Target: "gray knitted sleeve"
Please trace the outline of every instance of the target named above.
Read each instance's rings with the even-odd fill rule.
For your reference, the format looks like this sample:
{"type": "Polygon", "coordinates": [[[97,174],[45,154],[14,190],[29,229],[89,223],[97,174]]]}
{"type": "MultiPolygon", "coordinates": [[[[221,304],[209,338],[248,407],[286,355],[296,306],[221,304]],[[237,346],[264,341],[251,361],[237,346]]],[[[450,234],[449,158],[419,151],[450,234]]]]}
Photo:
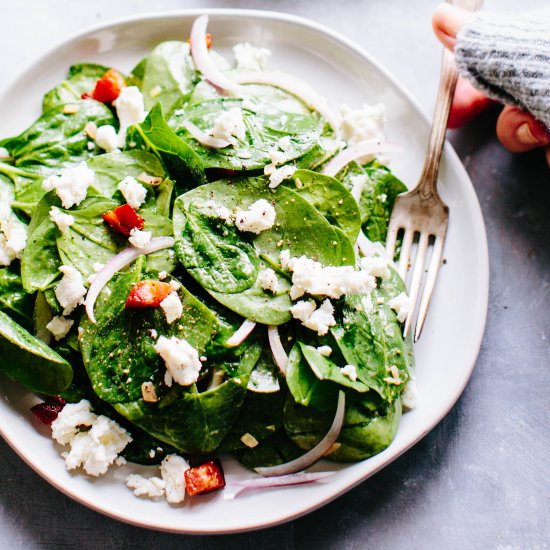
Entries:
{"type": "Polygon", "coordinates": [[[528,111],[550,128],[550,8],[534,12],[504,15],[480,11],[458,34],[455,55],[458,71],[488,96],[509,105],[514,105],[528,111]]]}

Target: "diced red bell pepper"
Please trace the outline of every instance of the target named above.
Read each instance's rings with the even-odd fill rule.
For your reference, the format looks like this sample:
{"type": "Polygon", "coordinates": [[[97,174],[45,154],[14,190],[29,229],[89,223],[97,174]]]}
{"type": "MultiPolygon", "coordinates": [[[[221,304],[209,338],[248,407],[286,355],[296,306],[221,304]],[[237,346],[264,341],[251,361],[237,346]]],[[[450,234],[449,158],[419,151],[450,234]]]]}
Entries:
{"type": "Polygon", "coordinates": [[[160,303],[171,293],[175,290],[173,288],[169,283],[165,283],[157,280],[147,280],[136,283],[132,288],[126,302],[125,309],[139,309],[149,307],[159,307],[160,303]]]}
{"type": "Polygon", "coordinates": [[[38,419],[42,423],[46,425],[51,425],[52,422],[57,419],[59,412],[64,408],[66,401],[60,397],[57,396],[49,398],[45,401],[34,406],[30,410],[38,419]]]}
{"type": "Polygon", "coordinates": [[[128,204],[125,204],[103,214],[103,220],[110,225],[113,229],[126,236],[130,236],[132,229],[143,229],[145,224],[144,220],[137,212],[137,211],[128,204]]]}
{"type": "Polygon", "coordinates": [[[187,493],[191,496],[207,493],[223,488],[225,485],[225,480],[223,470],[218,460],[212,460],[198,466],[186,470],[184,474],[187,493]]]}
{"type": "MultiPolygon", "coordinates": [[[[208,49],[210,49],[212,45],[212,36],[210,33],[206,33],[206,44],[208,49]]],[[[190,39],[188,39],[187,42],[190,43],[190,39]]]]}
{"type": "Polygon", "coordinates": [[[90,93],[88,92],[82,95],[83,99],[91,97],[94,99],[103,103],[111,103],[118,98],[122,89],[127,86],[123,77],[117,70],[109,69],[101,78],[97,80],[94,90],[90,93]]]}

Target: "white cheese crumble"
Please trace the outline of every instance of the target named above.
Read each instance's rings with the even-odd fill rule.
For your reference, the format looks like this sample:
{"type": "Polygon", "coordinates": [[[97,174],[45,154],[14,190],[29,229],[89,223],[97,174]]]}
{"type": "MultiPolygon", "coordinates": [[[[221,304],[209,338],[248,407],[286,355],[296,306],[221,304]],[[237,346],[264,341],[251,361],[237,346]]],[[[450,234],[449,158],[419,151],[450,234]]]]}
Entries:
{"type": "Polygon", "coordinates": [[[182,502],[185,497],[185,489],[186,487],[184,473],[189,467],[187,461],[180,456],[172,454],[164,458],[160,466],[161,475],[165,485],[166,500],[170,503],[174,504],[182,502]]]}
{"type": "Polygon", "coordinates": [[[50,219],[54,222],[63,233],[67,231],[68,229],[75,221],[73,216],[69,214],[62,212],[58,207],[52,206],[50,210],[49,215],[50,219]]]}
{"type": "Polygon", "coordinates": [[[171,292],[160,304],[160,306],[164,312],[166,317],[167,322],[170,324],[179,319],[180,319],[183,313],[183,305],[181,301],[177,292],[171,292]]]}
{"type": "Polygon", "coordinates": [[[264,199],[259,199],[246,210],[237,209],[235,224],[239,230],[258,234],[263,231],[269,229],[274,225],[276,215],[275,210],[271,204],[264,199]]]}
{"type": "Polygon", "coordinates": [[[159,280],[163,281],[165,279],[168,277],[168,272],[166,271],[160,271],[158,275],[159,280]]]}
{"type": "Polygon", "coordinates": [[[150,243],[152,236],[152,232],[140,230],[136,228],[133,228],[130,233],[130,235],[128,239],[130,243],[135,247],[139,249],[143,249],[150,243]]]}
{"type": "Polygon", "coordinates": [[[345,105],[341,105],[340,109],[341,121],[341,135],[348,143],[353,144],[367,140],[383,141],[384,137],[385,115],[385,108],[382,103],[374,105],[363,104],[363,108],[355,110],[345,105]]]}
{"type": "Polygon", "coordinates": [[[147,192],[146,188],[138,182],[135,178],[128,176],[123,179],[118,185],[118,189],[122,194],[127,203],[133,208],[137,210],[142,205],[145,200],[147,192]]]}
{"type": "Polygon", "coordinates": [[[70,450],[65,456],[67,471],[82,467],[89,475],[97,477],[106,473],[110,465],[114,463],[121,451],[133,440],[128,432],[114,421],[105,416],[98,416],[89,431],[82,431],[76,434],[70,441],[70,450]]]}
{"type": "Polygon", "coordinates": [[[415,376],[411,375],[411,376],[404,389],[401,395],[402,405],[404,409],[410,410],[414,409],[417,405],[418,397],[418,393],[417,384],[415,376]]]}
{"type": "Polygon", "coordinates": [[[390,271],[388,267],[387,259],[381,256],[371,256],[367,257],[363,257],[360,262],[361,270],[369,273],[375,277],[379,277],[383,279],[387,279],[390,275],[390,271]]]}
{"type": "Polygon", "coordinates": [[[312,300],[305,301],[303,300],[298,302],[289,309],[295,319],[299,319],[306,328],[316,331],[318,335],[326,335],[330,326],[334,326],[336,322],[334,318],[334,309],[329,299],[325,299],[319,308],[316,308],[316,303],[312,300]]]}
{"type": "Polygon", "coordinates": [[[64,274],[61,280],[55,288],[55,296],[63,309],[63,315],[68,315],[78,306],[84,302],[84,297],[86,293],[86,289],[83,284],[83,279],[81,274],[78,270],[71,266],[62,265],[59,269],[59,271],[64,274]]]}
{"type": "Polygon", "coordinates": [[[121,140],[124,144],[126,129],[132,125],[143,122],[147,114],[144,107],[144,99],[142,94],[136,86],[130,86],[122,89],[117,99],[112,103],[116,109],[120,127],[119,139],[124,134],[124,140],[121,140]]]}
{"type": "Polygon", "coordinates": [[[271,53],[270,49],[254,47],[249,43],[239,43],[234,46],[233,49],[237,65],[237,69],[257,71],[260,71],[266,68],[271,53]]]}
{"type": "Polygon", "coordinates": [[[353,365],[349,364],[342,367],[340,369],[341,373],[345,376],[346,376],[352,381],[356,381],[358,377],[356,367],[353,365]]]}
{"type": "Polygon", "coordinates": [[[97,146],[107,152],[117,151],[120,144],[119,143],[119,136],[115,128],[111,125],[104,125],[97,128],[95,133],[95,137],[94,139],[97,146]]]}
{"type": "Polygon", "coordinates": [[[26,227],[23,223],[11,221],[12,222],[2,221],[0,224],[0,265],[8,266],[15,258],[20,258],[27,242],[27,234],[26,227]]]}
{"type": "Polygon", "coordinates": [[[278,140],[278,146],[281,150],[286,152],[291,146],[291,140],[290,136],[287,135],[278,140]]]}
{"type": "Polygon", "coordinates": [[[287,249],[283,250],[282,250],[279,256],[279,260],[282,268],[287,270],[290,260],[291,260],[290,251],[287,249]]]}
{"type": "Polygon", "coordinates": [[[321,355],[325,357],[329,357],[332,353],[332,351],[333,351],[331,347],[327,345],[323,345],[316,348],[317,352],[321,355]]]}
{"type": "Polygon", "coordinates": [[[272,268],[268,268],[261,271],[259,276],[261,285],[264,290],[269,290],[274,293],[277,293],[280,289],[278,280],[275,272],[272,268]]]}
{"type": "Polygon", "coordinates": [[[404,322],[409,314],[411,309],[411,302],[409,297],[403,291],[400,294],[390,300],[389,305],[397,314],[397,320],[400,322],[404,322]]]}
{"type": "Polygon", "coordinates": [[[137,474],[131,474],[126,478],[126,483],[129,488],[133,490],[134,495],[140,497],[142,496],[154,499],[160,498],[164,496],[165,488],[165,481],[157,477],[146,478],[137,474]]]}
{"type": "Polygon", "coordinates": [[[294,300],[300,297],[306,293],[314,295],[324,295],[336,299],[346,294],[367,294],[376,287],[376,280],[368,271],[357,271],[351,266],[330,266],[324,267],[319,263],[304,256],[291,258],[287,267],[293,272],[292,279],[292,286],[290,290],[290,297],[294,300]]]}
{"type": "Polygon", "coordinates": [[[66,336],[74,323],[74,321],[65,317],[61,316],[54,316],[50,322],[46,325],[46,329],[51,332],[57,342],[66,336]]]}
{"type": "Polygon", "coordinates": [[[164,377],[170,387],[172,380],[183,386],[188,386],[197,381],[201,367],[198,351],[184,339],[180,339],[176,337],[167,338],[161,335],[154,347],[156,351],[164,360],[167,370],[168,377],[164,377]]]}
{"type": "Polygon", "coordinates": [[[90,402],[86,400],[82,400],[77,403],[69,403],[65,405],[51,425],[52,431],[52,436],[60,445],[67,445],[79,431],[79,427],[89,427],[97,420],[97,416],[91,410],[90,402]]]}
{"type": "Polygon", "coordinates": [[[240,139],[242,142],[246,137],[246,127],[244,123],[242,109],[238,107],[229,110],[221,112],[215,120],[213,128],[207,133],[215,138],[224,140],[228,142],[232,145],[236,145],[240,139]]]}
{"type": "Polygon", "coordinates": [[[58,175],[51,175],[43,181],[43,187],[47,192],[55,189],[56,193],[61,200],[63,207],[67,209],[79,204],[86,198],[87,190],[94,182],[94,172],[87,166],[85,162],[81,162],[80,164],[66,168],[58,175]]]}
{"type": "Polygon", "coordinates": [[[267,165],[264,169],[264,174],[269,176],[269,188],[273,189],[279,186],[284,180],[289,179],[293,175],[296,170],[296,167],[292,165],[286,165],[279,168],[271,169],[267,169],[273,165],[267,165]]]}

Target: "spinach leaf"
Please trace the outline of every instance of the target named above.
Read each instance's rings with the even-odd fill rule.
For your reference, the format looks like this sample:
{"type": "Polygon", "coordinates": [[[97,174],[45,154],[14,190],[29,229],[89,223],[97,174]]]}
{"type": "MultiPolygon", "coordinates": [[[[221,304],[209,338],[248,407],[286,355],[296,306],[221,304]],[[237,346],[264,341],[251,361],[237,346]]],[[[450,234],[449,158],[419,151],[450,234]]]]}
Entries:
{"type": "Polygon", "coordinates": [[[188,96],[191,92],[197,79],[197,73],[191,56],[189,47],[187,43],[178,41],[167,41],[156,46],[146,59],[141,82],[141,87],[145,103],[145,108],[149,109],[158,101],[161,105],[164,112],[169,112],[174,103],[184,97],[188,96]]]}
{"type": "Polygon", "coordinates": [[[272,466],[282,464],[297,458],[304,453],[300,448],[296,446],[283,430],[279,430],[275,434],[260,442],[256,447],[244,449],[238,452],[238,457],[241,463],[250,469],[254,469],[261,466],[272,466]]]}
{"type": "Polygon", "coordinates": [[[199,393],[195,387],[184,389],[176,388],[176,396],[167,395],[166,404],[162,401],[154,404],[146,403],[141,399],[133,402],[116,404],[115,409],[126,418],[155,437],[174,446],[181,451],[193,454],[205,454],[216,450],[227,435],[237,418],[245,397],[248,377],[261,352],[261,344],[255,343],[248,347],[241,357],[239,381],[230,378],[214,389],[199,393]]]}
{"type": "Polygon", "coordinates": [[[146,275],[135,269],[127,273],[119,275],[110,287],[111,293],[103,303],[98,303],[96,310],[97,325],[85,319],[81,325],[84,331],[81,341],[81,348],[85,366],[95,391],[100,398],[111,403],[117,403],[133,401],[141,398],[141,385],[147,381],[152,381],[159,396],[165,391],[162,383],[166,369],[163,361],[154,348],[153,330],[162,335],[183,337],[202,354],[216,328],[216,320],[212,313],[182,286],[177,291],[184,307],[182,318],[173,324],[168,324],[162,308],[148,308],[136,310],[125,309],[126,300],[133,285],[139,280],[146,279],[146,275]]]}
{"type": "Polygon", "coordinates": [[[70,66],[68,75],[66,79],[45,94],[43,101],[43,111],[47,111],[52,108],[62,104],[72,103],[80,100],[83,93],[93,91],[96,83],[105,73],[109,68],[98,64],[86,63],[70,66]]]}
{"type": "Polygon", "coordinates": [[[36,338],[0,310],[0,372],[19,382],[31,390],[50,395],[56,395],[69,386],[72,378],[72,369],[69,363],[40,340],[36,338]]]}
{"type": "Polygon", "coordinates": [[[23,288],[20,274],[18,269],[13,265],[0,269],[0,311],[7,313],[27,329],[31,328],[32,324],[34,304],[34,298],[26,292],[23,288]]]}
{"type": "Polygon", "coordinates": [[[133,144],[139,149],[143,149],[155,153],[165,164],[171,177],[175,180],[178,188],[182,190],[189,189],[206,182],[203,163],[194,150],[184,141],[177,136],[165,121],[160,103],[157,103],[151,110],[144,122],[138,125],[131,126],[128,132],[127,142],[133,144]]]}
{"type": "MultiPolygon", "coordinates": [[[[325,458],[338,461],[355,461],[368,458],[384,450],[391,442],[395,436],[401,416],[401,402],[398,398],[392,404],[385,403],[377,410],[373,411],[369,402],[365,403],[360,399],[355,399],[346,408],[343,426],[337,441],[339,445],[325,458]]],[[[334,409],[326,411],[319,411],[298,404],[292,399],[287,399],[284,411],[284,423],[286,431],[294,443],[304,450],[308,450],[314,447],[327,433],[334,417],[334,409]]]]}
{"type": "Polygon", "coordinates": [[[271,351],[268,347],[264,347],[263,351],[250,376],[248,387],[249,392],[266,393],[272,393],[277,392],[281,389],[278,376],[279,370],[277,366],[275,365],[271,351]]]}
{"type": "Polygon", "coordinates": [[[321,131],[319,119],[314,113],[301,113],[285,112],[272,105],[269,110],[260,109],[256,112],[246,108],[242,109],[244,123],[246,127],[246,140],[240,140],[237,146],[230,146],[220,149],[213,149],[203,145],[192,137],[184,125],[184,121],[190,121],[206,133],[215,125],[216,120],[223,112],[242,107],[242,100],[233,98],[220,98],[186,106],[182,109],[175,109],[168,122],[179,137],[192,144],[206,169],[253,170],[261,169],[271,162],[270,153],[273,149],[278,150],[278,142],[282,137],[291,136],[285,151],[287,160],[292,160],[305,154],[314,147],[321,131]]]}
{"type": "Polygon", "coordinates": [[[361,227],[361,220],[357,203],[349,191],[337,179],[308,170],[298,170],[291,176],[294,183],[293,190],[305,199],[327,218],[329,222],[343,231],[350,240],[354,243],[361,227]]]}
{"type": "Polygon", "coordinates": [[[354,294],[346,296],[337,309],[337,326],[332,328],[331,332],[335,339],[340,351],[348,363],[356,366],[359,380],[373,389],[385,400],[392,402],[399,396],[410,375],[413,364],[412,343],[409,336],[404,342],[401,327],[394,312],[387,303],[394,297],[405,290],[405,285],[395,270],[391,269],[391,277],[381,282],[378,288],[373,291],[368,299],[354,294]],[[396,366],[401,383],[387,382],[393,377],[390,369],[396,366]]]}

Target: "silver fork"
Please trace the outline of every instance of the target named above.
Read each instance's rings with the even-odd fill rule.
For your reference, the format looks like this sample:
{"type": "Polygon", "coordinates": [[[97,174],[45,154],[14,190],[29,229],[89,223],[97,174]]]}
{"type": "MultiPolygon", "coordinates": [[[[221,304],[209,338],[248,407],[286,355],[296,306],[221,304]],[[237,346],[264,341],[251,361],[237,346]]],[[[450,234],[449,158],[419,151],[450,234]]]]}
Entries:
{"type": "MultiPolygon", "coordinates": [[[[417,305],[428,248],[432,248],[419,306],[414,337],[415,343],[421,334],[441,263],[449,216],[449,208],[442,200],[437,191],[437,179],[450,109],[458,75],[456,70],[452,53],[444,49],[439,86],[427,153],[421,175],[415,188],[397,197],[389,223],[386,245],[386,252],[390,258],[394,258],[398,234],[402,232],[402,243],[398,266],[398,272],[404,280],[411,265],[412,271],[409,288],[409,294],[411,305],[410,311],[405,321],[404,336],[408,334],[417,305]],[[414,242],[417,242],[416,254],[413,261],[411,254],[414,242]]],[[[480,7],[482,0],[457,0],[448,2],[472,11],[480,7]]]]}

